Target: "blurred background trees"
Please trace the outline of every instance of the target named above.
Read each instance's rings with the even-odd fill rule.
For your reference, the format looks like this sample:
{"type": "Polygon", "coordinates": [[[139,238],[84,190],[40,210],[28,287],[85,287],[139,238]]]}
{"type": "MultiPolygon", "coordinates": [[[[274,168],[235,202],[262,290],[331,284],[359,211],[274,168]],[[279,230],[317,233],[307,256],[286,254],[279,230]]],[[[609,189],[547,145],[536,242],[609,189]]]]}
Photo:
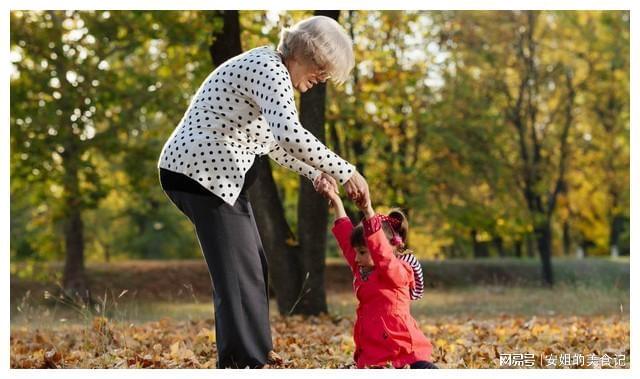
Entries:
{"type": "MultiPolygon", "coordinates": [[[[397,205],[408,211],[412,227],[409,243],[421,258],[540,257],[545,284],[553,283],[552,258],[558,256],[616,256],[629,254],[629,77],[629,13],[624,11],[455,11],[341,11],[334,14],[355,40],[356,66],[350,80],[342,86],[327,85],[323,126],[306,126],[325,135],[326,144],[358,167],[371,184],[373,204],[381,210],[397,205]]],[[[156,161],[162,145],[180,119],[200,83],[217,63],[216,38],[224,32],[225,16],[222,12],[174,11],[12,11],[11,16],[11,260],[65,261],[65,287],[85,293],[84,261],[193,258],[201,256],[191,226],[166,199],[158,184],[156,161]]],[[[239,40],[243,51],[265,44],[276,45],[280,29],[312,14],[304,11],[288,12],[241,11],[237,12],[239,40]]],[[[272,164],[272,176],[284,223],[298,239],[318,224],[304,226],[304,203],[318,207],[297,175],[272,164]]],[[[327,254],[336,255],[335,245],[329,239],[327,254]]]]}

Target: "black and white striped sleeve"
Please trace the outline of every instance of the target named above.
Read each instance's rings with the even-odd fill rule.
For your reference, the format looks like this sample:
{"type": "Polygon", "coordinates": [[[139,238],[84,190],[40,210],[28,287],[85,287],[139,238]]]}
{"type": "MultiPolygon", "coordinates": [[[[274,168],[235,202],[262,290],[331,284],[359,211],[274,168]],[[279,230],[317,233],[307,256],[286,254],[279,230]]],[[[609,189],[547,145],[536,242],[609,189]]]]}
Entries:
{"type": "Polygon", "coordinates": [[[415,283],[414,287],[410,288],[410,292],[411,300],[417,300],[423,297],[424,289],[424,280],[422,268],[420,263],[418,259],[412,254],[406,253],[408,254],[401,255],[400,258],[409,264],[413,270],[415,283]]]}

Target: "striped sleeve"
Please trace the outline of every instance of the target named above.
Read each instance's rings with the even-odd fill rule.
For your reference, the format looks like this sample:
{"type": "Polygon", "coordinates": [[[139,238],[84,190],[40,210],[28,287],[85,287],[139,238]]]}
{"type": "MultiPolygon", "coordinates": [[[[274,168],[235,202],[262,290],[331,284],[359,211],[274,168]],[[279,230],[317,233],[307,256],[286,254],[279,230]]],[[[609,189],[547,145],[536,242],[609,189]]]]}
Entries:
{"type": "Polygon", "coordinates": [[[410,288],[410,292],[411,300],[417,300],[423,297],[424,289],[424,279],[421,265],[417,258],[412,254],[407,253],[398,257],[410,265],[412,269],[414,274],[415,286],[410,288]]]}

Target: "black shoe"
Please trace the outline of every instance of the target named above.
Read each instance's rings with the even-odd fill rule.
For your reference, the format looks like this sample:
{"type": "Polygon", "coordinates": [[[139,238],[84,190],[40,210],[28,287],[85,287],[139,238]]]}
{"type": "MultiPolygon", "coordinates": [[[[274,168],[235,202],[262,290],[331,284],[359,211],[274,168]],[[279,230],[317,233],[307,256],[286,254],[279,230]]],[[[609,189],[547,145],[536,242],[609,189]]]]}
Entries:
{"type": "Polygon", "coordinates": [[[424,361],[417,361],[410,365],[411,370],[412,369],[438,369],[438,367],[434,364],[432,362],[424,361]]]}

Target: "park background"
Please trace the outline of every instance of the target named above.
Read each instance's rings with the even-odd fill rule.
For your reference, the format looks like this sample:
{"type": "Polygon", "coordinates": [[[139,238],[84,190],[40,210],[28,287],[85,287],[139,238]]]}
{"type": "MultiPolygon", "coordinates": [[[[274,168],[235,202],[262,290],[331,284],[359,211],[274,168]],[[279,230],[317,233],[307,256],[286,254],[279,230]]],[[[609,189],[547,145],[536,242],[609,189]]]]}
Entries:
{"type": "MultiPolygon", "coordinates": [[[[356,68],[343,86],[321,85],[298,98],[302,124],[367,176],[375,208],[401,207],[408,213],[411,226],[409,244],[423,264],[427,286],[425,297],[414,303],[413,313],[434,345],[435,362],[444,367],[498,367],[501,353],[533,353],[543,368],[542,355],[578,354],[616,357],[629,366],[630,144],[629,138],[630,16],[629,11],[315,11],[337,19],[354,39],[356,68]]],[[[160,190],[156,165],[159,152],[203,79],[227,58],[257,46],[277,44],[280,29],[315,13],[311,11],[11,11],[10,166],[11,367],[213,367],[215,362],[211,284],[192,227],[160,190]]],[[[287,367],[349,367],[353,350],[351,335],[355,304],[349,271],[329,233],[332,218],[325,201],[314,192],[310,181],[262,159],[260,176],[250,195],[270,264],[274,342],[287,367]]],[[[347,201],[350,216],[357,221],[359,212],[347,201]]]]}

